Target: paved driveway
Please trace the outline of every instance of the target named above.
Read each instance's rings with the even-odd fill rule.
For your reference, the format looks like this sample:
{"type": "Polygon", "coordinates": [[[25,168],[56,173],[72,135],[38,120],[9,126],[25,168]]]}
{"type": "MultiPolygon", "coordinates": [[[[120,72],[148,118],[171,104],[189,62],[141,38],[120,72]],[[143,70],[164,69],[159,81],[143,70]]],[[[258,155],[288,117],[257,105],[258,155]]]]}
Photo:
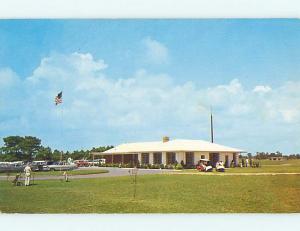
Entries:
{"type": "MultiPolygon", "coordinates": [[[[185,172],[173,170],[165,169],[138,169],[138,175],[157,174],[168,174],[191,175],[197,175],[202,176],[200,175],[217,176],[248,176],[275,175],[300,175],[300,173],[220,173],[214,174],[216,173],[190,172],[185,172]]],[[[132,169],[128,168],[123,168],[103,167],[91,167],[87,168],[78,168],[78,170],[102,169],[110,171],[107,173],[96,174],[80,175],[71,175],[70,174],[69,179],[84,179],[95,178],[110,177],[125,176],[129,176],[132,169]]],[[[61,175],[62,176],[39,176],[34,178],[34,180],[56,180],[63,179],[65,178],[61,175]]],[[[3,175],[1,177],[0,175],[0,180],[7,180],[7,176],[3,175]]],[[[14,175],[9,176],[9,181],[12,181],[14,179],[14,175]]],[[[72,170],[75,171],[77,170],[72,170]]],[[[25,179],[20,179],[23,180],[25,179]]]]}
{"type": "MultiPolygon", "coordinates": [[[[94,174],[80,175],[72,175],[72,171],[68,179],[80,179],[95,178],[108,177],[125,176],[129,176],[132,169],[128,168],[123,168],[103,167],[89,167],[87,168],[78,168],[78,170],[82,170],[101,169],[110,171],[107,173],[94,174]]],[[[162,169],[138,169],[138,175],[154,174],[158,174],[174,172],[174,170],[162,169]]],[[[62,179],[65,177],[61,176],[39,176],[34,178],[34,180],[45,180],[58,179],[62,179]]],[[[0,180],[7,180],[7,176],[0,176],[0,180]]],[[[14,175],[10,175],[9,180],[10,180],[14,179],[14,175]]],[[[77,170],[72,170],[75,171],[77,170]]]]}

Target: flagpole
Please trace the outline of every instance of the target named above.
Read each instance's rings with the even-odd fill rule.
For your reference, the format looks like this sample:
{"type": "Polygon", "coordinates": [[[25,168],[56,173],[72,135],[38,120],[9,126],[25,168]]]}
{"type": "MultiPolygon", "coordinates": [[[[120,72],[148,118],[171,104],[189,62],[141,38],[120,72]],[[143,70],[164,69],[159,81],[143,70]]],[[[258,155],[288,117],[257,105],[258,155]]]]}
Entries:
{"type": "MultiPolygon", "coordinates": [[[[63,111],[63,106],[62,95],[61,97],[61,141],[63,141],[63,114],[64,116],[63,111]]],[[[63,150],[61,150],[61,158],[60,162],[61,160],[61,166],[62,164],[63,154],[63,150]]],[[[62,90],[61,93],[63,92],[62,90]]]]}
{"type": "MultiPolygon", "coordinates": [[[[57,106],[62,103],[62,90],[55,98],[55,105],[57,106]]],[[[60,132],[61,140],[63,140],[63,136],[62,132],[63,126],[63,108],[61,108],[61,115],[60,128],[60,132]]],[[[63,152],[61,149],[60,156],[60,164],[61,166],[62,160],[62,156],[63,152]]],[[[61,167],[60,166],[60,171],[61,171],[61,167]]]]}
{"type": "MultiPolygon", "coordinates": [[[[63,131],[62,132],[63,129],[63,109],[61,104],[61,142],[63,139],[63,133],[62,135],[63,131]]],[[[61,149],[60,158],[60,164],[62,164],[62,158],[63,152],[61,149]]],[[[61,172],[61,167],[60,170],[61,172]]]]}

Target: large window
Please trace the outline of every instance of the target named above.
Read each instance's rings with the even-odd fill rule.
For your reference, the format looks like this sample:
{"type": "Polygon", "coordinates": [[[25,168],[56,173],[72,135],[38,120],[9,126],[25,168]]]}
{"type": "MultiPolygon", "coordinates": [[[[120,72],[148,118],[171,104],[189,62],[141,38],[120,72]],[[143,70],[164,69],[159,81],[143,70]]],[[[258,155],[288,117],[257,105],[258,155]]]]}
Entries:
{"type": "Polygon", "coordinates": [[[213,167],[215,168],[216,167],[216,163],[218,162],[220,158],[220,154],[218,153],[209,153],[209,157],[210,163],[212,166],[213,167]]]}
{"type": "Polygon", "coordinates": [[[195,165],[194,164],[194,153],[192,152],[186,152],[186,165],[189,166],[195,165]]]}
{"type": "Polygon", "coordinates": [[[166,163],[169,164],[175,164],[176,162],[176,153],[174,152],[167,152],[166,155],[167,159],[166,163]]]}
{"type": "Polygon", "coordinates": [[[153,163],[156,164],[161,164],[162,162],[162,153],[160,152],[157,152],[153,153],[153,163]]]}
{"type": "Polygon", "coordinates": [[[141,164],[149,164],[149,153],[142,153],[141,156],[141,164]]]}

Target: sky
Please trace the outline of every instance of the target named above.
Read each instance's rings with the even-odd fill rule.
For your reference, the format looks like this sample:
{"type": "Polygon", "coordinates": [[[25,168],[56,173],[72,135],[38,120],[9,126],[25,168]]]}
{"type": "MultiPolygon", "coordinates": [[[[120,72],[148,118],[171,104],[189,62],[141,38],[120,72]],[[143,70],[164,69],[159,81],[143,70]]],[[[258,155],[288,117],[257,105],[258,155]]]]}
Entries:
{"type": "Polygon", "coordinates": [[[138,20],[116,20],[0,20],[0,138],[12,135],[32,135],[40,138],[44,146],[66,150],[87,149],[104,145],[116,145],[127,142],[150,141],[161,140],[162,136],[168,136],[172,139],[195,139],[210,140],[210,106],[214,116],[214,142],[254,153],[260,151],[291,153],[300,153],[300,21],[296,19],[258,19],[138,20]],[[54,97],[63,90],[63,103],[55,107],[54,97]]]}

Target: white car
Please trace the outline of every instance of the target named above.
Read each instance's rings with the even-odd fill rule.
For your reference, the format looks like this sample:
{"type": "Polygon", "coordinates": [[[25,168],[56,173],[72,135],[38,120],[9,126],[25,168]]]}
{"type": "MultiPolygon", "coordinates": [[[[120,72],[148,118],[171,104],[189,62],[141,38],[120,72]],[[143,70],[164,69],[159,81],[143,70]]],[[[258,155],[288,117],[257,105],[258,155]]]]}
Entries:
{"type": "Polygon", "coordinates": [[[49,170],[55,171],[59,171],[62,170],[60,171],[72,170],[77,168],[77,165],[75,164],[61,164],[60,163],[56,164],[48,165],[49,170]]]}

